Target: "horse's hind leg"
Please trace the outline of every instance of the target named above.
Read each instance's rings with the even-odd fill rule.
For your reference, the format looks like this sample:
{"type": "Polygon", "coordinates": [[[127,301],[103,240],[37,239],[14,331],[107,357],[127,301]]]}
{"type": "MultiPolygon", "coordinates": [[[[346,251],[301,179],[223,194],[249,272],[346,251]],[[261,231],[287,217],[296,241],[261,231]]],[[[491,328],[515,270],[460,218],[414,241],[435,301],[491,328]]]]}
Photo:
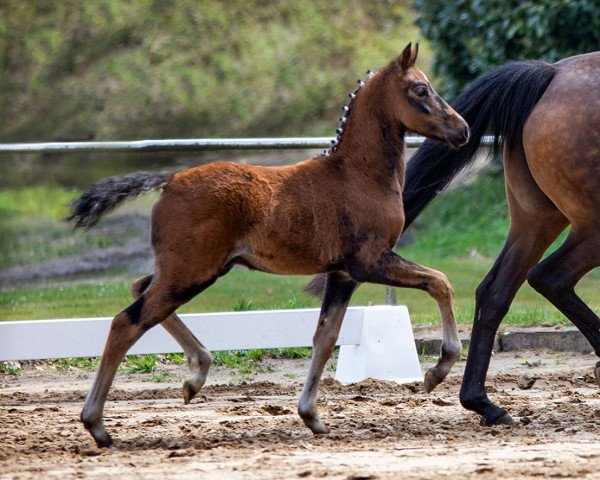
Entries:
{"type": "Polygon", "coordinates": [[[490,401],[485,390],[485,382],[495,338],[499,326],[507,312],[517,292],[524,282],[529,269],[537,263],[547,248],[567,225],[568,221],[539,188],[530,174],[523,151],[515,151],[510,156],[505,155],[506,192],[511,220],[509,233],[503,249],[490,271],[477,288],[474,321],[466,366],[460,393],[460,399],[462,406],[482,416],[481,425],[491,425],[501,423],[513,423],[506,411],[490,401]]]}
{"type": "MultiPolygon", "coordinates": [[[[534,229],[520,230],[512,228],[505,245],[494,265],[478,287],[476,293],[475,314],[468,355],[460,395],[461,404],[466,408],[475,412],[482,416],[481,425],[489,425],[513,422],[506,411],[490,401],[485,390],[485,382],[495,339],[498,328],[506,314],[517,292],[524,282],[529,268],[537,262],[547,247],[564,227],[563,221],[559,219],[557,223],[539,223],[540,231],[534,229]]],[[[534,221],[530,225],[537,225],[534,221]]]]}
{"type": "MultiPolygon", "coordinates": [[[[167,331],[177,342],[186,354],[191,374],[190,378],[184,382],[183,389],[184,404],[188,404],[200,390],[205,383],[209,369],[212,363],[212,355],[192,333],[174,312],[166,318],[161,324],[167,331]]],[[[152,280],[153,275],[149,275],[136,280],[131,287],[131,292],[135,301],[145,290],[152,280]]]]}
{"type": "Polygon", "coordinates": [[[316,409],[316,401],[319,383],[325,364],[330,357],[336,343],[348,304],[357,284],[344,274],[334,272],[327,275],[326,289],[317,327],[313,340],[313,352],[308,375],[299,401],[298,412],[305,424],[316,434],[328,433],[329,429],[321,421],[316,409]]]}
{"type": "MultiPolygon", "coordinates": [[[[563,244],[559,249],[528,272],[528,282],[557,308],[580,330],[590,343],[596,354],[600,357],[600,319],[579,297],[575,292],[574,288],[581,278],[592,269],[600,265],[600,232],[596,229],[583,231],[574,226],[563,244]]],[[[600,363],[596,367],[596,375],[598,379],[600,363]]]]}
{"type": "Polygon", "coordinates": [[[97,374],[92,386],[87,396],[81,416],[82,421],[95,440],[99,447],[106,447],[112,445],[112,440],[105,428],[102,417],[104,405],[111,385],[119,365],[123,357],[129,349],[146,331],[161,322],[170,315],[181,305],[206,288],[215,281],[216,276],[194,284],[193,292],[188,288],[181,290],[173,287],[171,283],[161,283],[156,277],[143,294],[132,304],[113,319],[108,337],[97,374]]]}

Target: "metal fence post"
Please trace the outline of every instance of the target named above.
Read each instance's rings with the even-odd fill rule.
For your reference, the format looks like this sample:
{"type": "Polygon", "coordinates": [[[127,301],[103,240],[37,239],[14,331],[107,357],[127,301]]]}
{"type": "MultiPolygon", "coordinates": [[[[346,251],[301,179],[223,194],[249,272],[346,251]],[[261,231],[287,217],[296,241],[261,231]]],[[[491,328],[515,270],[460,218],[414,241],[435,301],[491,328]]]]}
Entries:
{"type": "Polygon", "coordinates": [[[385,302],[388,305],[396,305],[397,303],[396,295],[396,291],[394,287],[386,287],[386,291],[385,302]]]}

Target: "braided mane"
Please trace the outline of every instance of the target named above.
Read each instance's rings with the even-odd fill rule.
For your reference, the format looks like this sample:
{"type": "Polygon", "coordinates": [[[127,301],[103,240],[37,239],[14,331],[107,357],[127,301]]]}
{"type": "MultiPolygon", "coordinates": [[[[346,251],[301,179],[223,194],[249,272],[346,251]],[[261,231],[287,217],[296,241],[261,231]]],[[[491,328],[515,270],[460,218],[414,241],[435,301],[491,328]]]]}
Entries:
{"type": "MultiPolygon", "coordinates": [[[[324,150],[320,156],[328,157],[333,153],[337,151],[338,147],[341,143],[347,120],[353,101],[365,84],[363,80],[359,79],[357,80],[358,86],[356,89],[348,94],[349,100],[342,108],[343,114],[339,119],[340,123],[336,131],[336,139],[331,140],[332,146],[329,150],[324,150]]],[[[378,71],[367,70],[367,81],[378,71]]]]}

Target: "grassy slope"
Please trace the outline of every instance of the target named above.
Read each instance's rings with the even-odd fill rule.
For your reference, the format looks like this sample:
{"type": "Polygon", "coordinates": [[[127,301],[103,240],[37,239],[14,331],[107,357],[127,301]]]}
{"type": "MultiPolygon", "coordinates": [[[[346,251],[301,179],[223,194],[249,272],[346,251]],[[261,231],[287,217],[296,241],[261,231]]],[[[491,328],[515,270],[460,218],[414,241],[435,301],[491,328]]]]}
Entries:
{"type": "MultiPolygon", "coordinates": [[[[6,74],[0,78],[3,95],[0,101],[0,116],[3,126],[0,138],[14,140],[95,135],[99,139],[178,136],[279,135],[333,132],[339,102],[365,70],[384,64],[400,52],[407,42],[420,39],[407,2],[360,2],[345,0],[322,2],[267,2],[256,0],[180,0],[176,2],[133,0],[99,0],[94,2],[33,0],[0,4],[0,57],[6,74]]],[[[427,47],[422,53],[421,64],[429,58],[427,47]]]]}
{"type": "MultiPolygon", "coordinates": [[[[503,242],[508,224],[501,175],[482,177],[465,187],[448,192],[435,201],[419,220],[413,233],[418,240],[400,251],[402,256],[446,272],[456,289],[456,310],[460,322],[470,323],[473,315],[473,298],[475,289],[490,267],[503,242]]],[[[110,316],[129,304],[128,281],[98,281],[93,280],[85,284],[48,287],[36,286],[0,291],[0,320],[20,319],[101,316],[110,316]]],[[[249,308],[275,308],[317,306],[317,301],[301,292],[307,277],[281,277],[236,269],[179,311],[186,312],[233,310],[240,307],[249,308]]],[[[33,257],[45,258],[45,250],[38,251],[37,228],[44,222],[61,231],[63,241],[74,244],[68,249],[58,242],[58,251],[50,249],[52,255],[84,249],[99,242],[92,233],[74,236],[68,228],[55,220],[65,214],[53,204],[73,194],[57,189],[23,189],[11,201],[8,194],[0,195],[0,211],[7,217],[15,218],[17,211],[21,227],[19,247],[7,253],[23,260],[33,257]],[[32,237],[27,236],[28,229],[33,229],[32,237]]],[[[565,322],[560,314],[527,285],[521,289],[506,322],[531,324],[565,322]]],[[[424,292],[401,289],[397,291],[399,302],[407,304],[416,323],[437,323],[438,316],[435,303],[424,292]]],[[[593,309],[598,309],[600,304],[595,295],[600,285],[600,275],[593,271],[578,285],[578,291],[593,309]]],[[[372,285],[362,285],[353,298],[353,305],[383,304],[384,287],[372,285]]],[[[144,199],[140,204],[126,205],[124,209],[149,208],[152,199],[144,199]]],[[[7,237],[14,236],[11,224],[3,224],[11,228],[2,230],[7,237]]]]}
{"type": "MultiPolygon", "coordinates": [[[[60,1],[30,0],[23,2],[0,2],[0,63],[4,66],[0,80],[0,141],[107,140],[146,138],[196,138],[334,135],[340,108],[347,100],[347,92],[356,87],[356,78],[390,61],[409,42],[421,39],[407,0],[388,2],[359,2],[352,0],[334,0],[327,2],[266,2],[258,0],[179,0],[175,2],[136,0],[60,1]]],[[[8,175],[0,175],[0,188],[51,181],[70,186],[84,186],[100,178],[137,169],[164,168],[164,162],[182,157],[168,152],[155,155],[127,153],[113,154],[77,154],[68,155],[8,155],[2,161],[8,175]],[[57,171],[57,163],[68,171],[57,171]]],[[[422,42],[419,64],[426,68],[432,56],[426,42],[422,42]]],[[[189,154],[198,162],[204,158],[204,153],[189,154]]]]}
{"type": "MultiPolygon", "coordinates": [[[[334,0],[327,2],[266,2],[258,0],[180,0],[176,2],[136,0],[61,1],[31,0],[24,2],[0,2],[0,63],[4,66],[0,80],[0,141],[107,140],[146,138],[196,138],[333,135],[342,106],[347,100],[347,92],[356,88],[356,78],[390,61],[409,42],[421,39],[407,0],[388,2],[359,2],[352,0],[334,0]]],[[[183,156],[165,152],[157,154],[135,154],[7,155],[1,161],[7,175],[0,175],[0,188],[49,182],[83,187],[102,177],[144,169],[161,169],[183,156]]],[[[426,42],[421,42],[419,65],[426,70],[432,56],[426,42]]],[[[188,164],[203,162],[207,153],[188,154],[188,164]]]]}
{"type": "MultiPolygon", "coordinates": [[[[68,205],[80,192],[55,186],[45,185],[0,190],[0,269],[21,265],[33,264],[47,260],[82,253],[94,248],[103,248],[115,245],[121,245],[139,233],[135,228],[131,228],[118,237],[108,229],[97,228],[91,231],[73,231],[72,225],[62,221],[68,215],[68,205]]],[[[140,213],[148,215],[159,194],[154,192],[145,196],[131,201],[120,207],[119,212],[140,213]]]]}

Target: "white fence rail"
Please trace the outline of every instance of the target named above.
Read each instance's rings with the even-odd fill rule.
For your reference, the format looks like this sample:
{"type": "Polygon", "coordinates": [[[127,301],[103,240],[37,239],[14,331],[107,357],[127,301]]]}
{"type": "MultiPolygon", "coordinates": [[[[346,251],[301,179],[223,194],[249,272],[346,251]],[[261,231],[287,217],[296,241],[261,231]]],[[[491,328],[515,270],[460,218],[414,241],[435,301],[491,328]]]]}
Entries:
{"type": "MultiPolygon", "coordinates": [[[[344,383],[356,382],[370,377],[401,382],[422,380],[420,368],[407,308],[403,306],[375,306],[371,307],[352,307],[348,309],[337,344],[341,346],[335,378],[344,383]]],[[[311,346],[319,315],[319,309],[297,309],[222,313],[186,314],[180,316],[191,331],[212,351],[311,346]]],[[[0,361],[100,356],[102,352],[113,317],[103,318],[13,321],[0,322],[0,361]]],[[[140,354],[180,352],[181,348],[164,329],[158,327],[150,330],[130,349],[129,354],[140,354]]]]}

